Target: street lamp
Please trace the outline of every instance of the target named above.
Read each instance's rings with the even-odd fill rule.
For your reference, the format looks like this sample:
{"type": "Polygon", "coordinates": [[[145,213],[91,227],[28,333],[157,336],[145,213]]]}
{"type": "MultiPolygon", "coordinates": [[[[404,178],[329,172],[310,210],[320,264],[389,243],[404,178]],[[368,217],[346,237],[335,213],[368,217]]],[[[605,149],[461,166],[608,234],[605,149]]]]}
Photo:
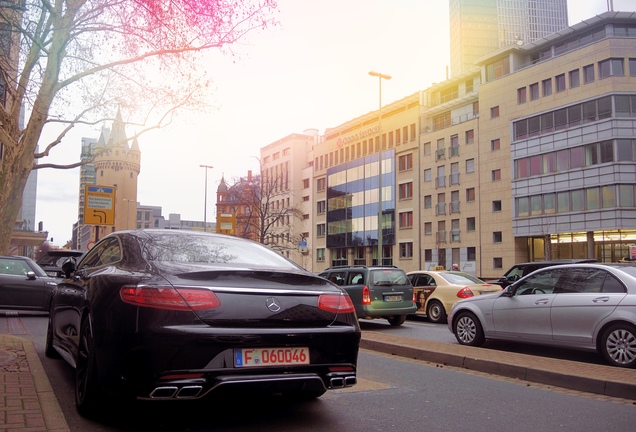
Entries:
{"type": "Polygon", "coordinates": [[[379,265],[383,265],[383,243],[382,241],[383,237],[382,222],[383,218],[382,209],[382,202],[383,198],[382,193],[382,123],[382,79],[391,80],[391,75],[380,73],[380,72],[370,71],[369,76],[378,77],[379,81],[379,126],[378,124],[379,130],[379,203],[378,226],[378,259],[379,265]]]}
{"type": "Polygon", "coordinates": [[[126,228],[127,230],[130,229],[129,225],[129,221],[130,211],[129,213],[130,206],[130,202],[132,202],[135,200],[126,199],[122,199],[122,201],[127,202],[127,207],[126,228]]]}
{"type": "Polygon", "coordinates": [[[213,167],[214,166],[205,165],[201,165],[199,166],[205,168],[205,179],[204,200],[204,231],[207,231],[207,184],[208,186],[207,175],[208,169],[212,169],[213,167]]]}

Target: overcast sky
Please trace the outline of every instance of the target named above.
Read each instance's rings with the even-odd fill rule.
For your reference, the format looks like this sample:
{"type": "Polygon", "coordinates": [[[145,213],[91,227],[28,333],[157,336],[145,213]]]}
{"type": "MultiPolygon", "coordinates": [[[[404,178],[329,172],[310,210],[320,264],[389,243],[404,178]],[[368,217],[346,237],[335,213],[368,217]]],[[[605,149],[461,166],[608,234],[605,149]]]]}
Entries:
{"type": "MultiPolygon", "coordinates": [[[[246,175],[248,170],[258,171],[259,149],[290,134],[316,128],[322,132],[378,108],[378,79],[367,75],[372,70],[391,75],[392,79],[382,83],[382,104],[395,101],[446,79],[449,62],[449,23],[448,0],[279,0],[279,26],[248,40],[235,48],[241,57],[235,63],[218,55],[208,67],[217,89],[210,103],[213,109],[204,115],[193,115],[185,126],[173,125],[167,129],[142,136],[139,141],[141,152],[141,170],[138,183],[138,201],[143,205],[162,206],[164,217],[177,212],[183,220],[203,220],[204,204],[205,170],[200,164],[215,166],[208,173],[208,222],[215,219],[216,189],[223,174],[227,180],[246,175]]],[[[36,222],[42,221],[54,245],[61,246],[72,237],[72,225],[77,219],[79,170],[45,170],[38,171],[36,222]]],[[[66,138],[51,160],[62,163],[74,162],[79,158],[82,136],[98,138],[99,130],[78,130],[66,138]]],[[[607,10],[607,0],[568,0],[569,26],[607,10]]],[[[634,11],[634,0],[613,0],[614,10],[634,11]]]]}

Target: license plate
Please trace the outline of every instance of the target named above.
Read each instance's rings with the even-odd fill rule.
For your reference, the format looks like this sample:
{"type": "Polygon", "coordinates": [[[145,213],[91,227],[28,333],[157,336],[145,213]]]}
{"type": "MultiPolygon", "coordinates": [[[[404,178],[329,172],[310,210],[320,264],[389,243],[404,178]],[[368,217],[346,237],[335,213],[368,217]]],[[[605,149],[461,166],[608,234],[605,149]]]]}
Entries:
{"type": "Polygon", "coordinates": [[[246,367],[275,366],[290,365],[309,364],[309,348],[305,347],[296,347],[292,348],[272,348],[234,349],[234,363],[235,367],[246,367]]]}
{"type": "Polygon", "coordinates": [[[388,295],[384,297],[384,298],[386,302],[401,302],[403,299],[402,295],[388,295]]]}

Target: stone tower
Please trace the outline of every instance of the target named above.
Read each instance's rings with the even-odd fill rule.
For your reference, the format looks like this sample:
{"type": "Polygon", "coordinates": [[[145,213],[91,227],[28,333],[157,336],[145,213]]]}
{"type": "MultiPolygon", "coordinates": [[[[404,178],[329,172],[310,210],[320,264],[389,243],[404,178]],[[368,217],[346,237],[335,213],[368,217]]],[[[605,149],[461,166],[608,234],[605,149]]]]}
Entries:
{"type": "Polygon", "coordinates": [[[100,229],[99,239],[111,231],[131,229],[137,229],[137,196],[138,176],[140,172],[140,150],[136,137],[130,145],[119,109],[108,138],[102,133],[95,147],[96,156],[94,161],[95,171],[95,184],[103,186],[115,186],[115,225],[100,229]]]}

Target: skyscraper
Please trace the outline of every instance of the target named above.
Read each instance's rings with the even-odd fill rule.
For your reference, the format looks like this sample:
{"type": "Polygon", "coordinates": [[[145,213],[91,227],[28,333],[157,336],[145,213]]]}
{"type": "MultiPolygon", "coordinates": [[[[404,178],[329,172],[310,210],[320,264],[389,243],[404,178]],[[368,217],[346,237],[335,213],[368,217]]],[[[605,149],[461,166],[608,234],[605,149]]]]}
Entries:
{"type": "Polygon", "coordinates": [[[567,6],[567,0],[449,0],[450,26],[450,41],[451,75],[456,76],[474,67],[476,59],[490,53],[495,50],[515,43],[522,44],[531,42],[559,31],[568,27],[567,6]]]}

